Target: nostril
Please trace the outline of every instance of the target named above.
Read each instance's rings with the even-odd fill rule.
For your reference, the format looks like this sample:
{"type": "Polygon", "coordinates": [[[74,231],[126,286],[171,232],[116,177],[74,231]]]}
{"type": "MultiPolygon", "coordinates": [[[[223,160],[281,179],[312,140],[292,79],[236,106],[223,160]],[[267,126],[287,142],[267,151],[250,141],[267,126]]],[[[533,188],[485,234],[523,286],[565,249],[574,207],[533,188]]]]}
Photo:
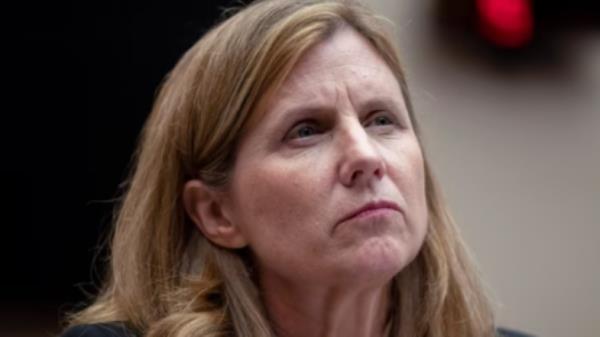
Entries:
{"type": "Polygon", "coordinates": [[[358,179],[359,177],[363,172],[359,170],[355,171],[352,175],[351,180],[354,181],[358,179]]]}
{"type": "Polygon", "coordinates": [[[374,172],[374,175],[378,178],[382,178],[383,175],[382,172],[381,168],[377,168],[374,172]]]}

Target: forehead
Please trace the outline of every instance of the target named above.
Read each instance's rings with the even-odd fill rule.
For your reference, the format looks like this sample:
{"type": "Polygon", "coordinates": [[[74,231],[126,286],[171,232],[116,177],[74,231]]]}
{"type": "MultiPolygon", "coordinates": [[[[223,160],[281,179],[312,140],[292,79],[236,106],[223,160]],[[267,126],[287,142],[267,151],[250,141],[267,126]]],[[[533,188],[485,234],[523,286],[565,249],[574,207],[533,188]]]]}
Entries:
{"type": "Polygon", "coordinates": [[[280,85],[271,87],[259,100],[245,128],[245,135],[255,129],[260,122],[265,121],[273,122],[284,117],[282,113],[292,108],[305,105],[328,106],[335,103],[336,96],[340,91],[353,92],[353,102],[383,99],[396,105],[403,111],[406,107],[398,79],[368,40],[351,28],[345,27],[340,29],[325,40],[317,44],[304,53],[280,85]]]}
{"type": "Polygon", "coordinates": [[[316,45],[304,54],[280,87],[276,89],[272,98],[276,100],[295,97],[299,99],[312,98],[316,98],[333,90],[343,82],[344,85],[356,86],[356,93],[366,95],[370,93],[393,95],[401,95],[400,87],[395,76],[382,58],[371,44],[361,35],[350,28],[344,28],[336,32],[332,36],[316,45]]]}

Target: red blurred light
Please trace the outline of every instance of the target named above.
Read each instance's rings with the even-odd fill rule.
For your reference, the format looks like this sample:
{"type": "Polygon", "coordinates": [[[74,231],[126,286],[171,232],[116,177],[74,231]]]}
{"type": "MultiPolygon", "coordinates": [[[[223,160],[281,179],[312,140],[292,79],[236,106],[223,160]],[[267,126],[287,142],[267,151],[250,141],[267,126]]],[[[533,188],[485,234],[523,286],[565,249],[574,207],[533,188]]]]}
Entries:
{"type": "Polygon", "coordinates": [[[491,42],[501,47],[512,48],[516,48],[524,46],[532,39],[533,35],[534,20],[530,0],[477,0],[477,8],[479,19],[479,28],[482,35],[491,42]]]}

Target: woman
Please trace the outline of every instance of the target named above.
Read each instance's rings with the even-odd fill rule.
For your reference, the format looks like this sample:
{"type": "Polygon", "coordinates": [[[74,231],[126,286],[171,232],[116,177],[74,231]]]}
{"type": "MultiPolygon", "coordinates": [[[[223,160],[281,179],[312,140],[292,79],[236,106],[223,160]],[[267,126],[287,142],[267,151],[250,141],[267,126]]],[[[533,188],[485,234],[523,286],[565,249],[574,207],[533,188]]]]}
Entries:
{"type": "Polygon", "coordinates": [[[166,79],[142,135],[128,188],[116,217],[111,249],[110,270],[101,293],[89,307],[71,316],[66,336],[304,336],[479,336],[495,335],[492,311],[458,233],[448,215],[420,145],[418,129],[395,47],[383,21],[354,1],[303,1],[265,0],[250,5],[212,29],[187,52],[166,79]]]}

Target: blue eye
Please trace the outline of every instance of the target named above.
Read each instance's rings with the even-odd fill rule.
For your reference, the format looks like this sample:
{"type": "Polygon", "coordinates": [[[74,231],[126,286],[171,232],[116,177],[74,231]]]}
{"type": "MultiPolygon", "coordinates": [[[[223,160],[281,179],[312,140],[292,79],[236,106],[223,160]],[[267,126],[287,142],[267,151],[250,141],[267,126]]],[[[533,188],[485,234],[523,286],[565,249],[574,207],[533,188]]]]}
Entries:
{"type": "Polygon", "coordinates": [[[377,116],[373,121],[374,124],[377,125],[388,125],[393,124],[393,121],[389,118],[385,116],[377,116]]]}
{"type": "Polygon", "coordinates": [[[379,114],[373,118],[368,122],[366,126],[371,126],[371,125],[375,126],[379,126],[394,125],[395,121],[387,115],[379,114]]]}
{"type": "Polygon", "coordinates": [[[317,133],[317,130],[312,126],[306,125],[304,126],[303,126],[297,130],[296,129],[296,134],[298,138],[302,138],[311,136],[317,133]]]}
{"type": "Polygon", "coordinates": [[[315,135],[319,133],[320,131],[317,126],[316,126],[312,123],[306,122],[304,122],[299,124],[295,127],[291,129],[286,138],[291,139],[297,139],[310,137],[315,135]]]}

